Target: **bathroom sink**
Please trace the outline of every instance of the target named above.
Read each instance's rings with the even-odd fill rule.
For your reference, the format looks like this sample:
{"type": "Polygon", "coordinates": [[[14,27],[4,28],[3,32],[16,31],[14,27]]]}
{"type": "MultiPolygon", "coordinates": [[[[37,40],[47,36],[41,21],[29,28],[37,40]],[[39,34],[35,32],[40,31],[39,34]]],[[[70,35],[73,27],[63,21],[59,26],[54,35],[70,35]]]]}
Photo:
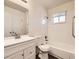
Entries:
{"type": "Polygon", "coordinates": [[[40,45],[38,46],[41,51],[45,52],[49,51],[50,47],[50,46],[46,44],[44,45],[40,45]]]}

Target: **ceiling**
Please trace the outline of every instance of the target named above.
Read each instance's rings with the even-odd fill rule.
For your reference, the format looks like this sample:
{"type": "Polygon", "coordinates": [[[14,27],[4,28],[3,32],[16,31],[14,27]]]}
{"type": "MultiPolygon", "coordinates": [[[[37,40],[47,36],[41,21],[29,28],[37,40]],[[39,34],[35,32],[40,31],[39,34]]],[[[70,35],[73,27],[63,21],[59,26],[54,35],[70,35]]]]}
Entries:
{"type": "Polygon", "coordinates": [[[48,8],[54,7],[61,4],[71,1],[75,1],[73,0],[41,0],[38,2],[41,2],[41,4],[48,8]]]}

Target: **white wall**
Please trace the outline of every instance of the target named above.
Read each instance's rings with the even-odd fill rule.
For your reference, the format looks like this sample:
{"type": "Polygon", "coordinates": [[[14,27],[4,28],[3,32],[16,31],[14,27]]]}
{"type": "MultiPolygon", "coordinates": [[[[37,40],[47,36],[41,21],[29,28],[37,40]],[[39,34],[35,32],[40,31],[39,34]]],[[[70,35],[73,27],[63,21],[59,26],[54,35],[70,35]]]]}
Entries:
{"type": "Polygon", "coordinates": [[[67,11],[66,22],[67,23],[59,24],[54,24],[51,22],[49,22],[48,29],[49,45],[50,44],[52,44],[58,46],[62,46],[60,47],[64,46],[65,48],[69,48],[66,46],[74,47],[75,43],[74,45],[75,41],[75,40],[72,35],[72,18],[75,14],[74,13],[75,9],[74,11],[75,7],[74,9],[74,2],[72,1],[70,2],[68,2],[58,6],[54,8],[49,9],[48,12],[48,16],[51,17],[56,13],[65,11],[66,10],[67,11]]]}
{"type": "MultiPolygon", "coordinates": [[[[35,0],[32,1],[32,0],[29,0],[29,33],[34,35],[40,35],[40,34],[44,34],[45,31],[47,30],[45,28],[43,28],[44,27],[44,25],[42,25],[41,21],[42,22],[42,20],[45,16],[47,16],[47,12],[45,8],[38,4],[38,2],[35,0]],[[44,29],[44,30],[43,29],[44,29]],[[42,31],[42,32],[41,32],[42,31]]],[[[46,24],[45,26],[47,26],[46,24]]]]}
{"type": "Polygon", "coordinates": [[[4,22],[5,22],[4,25],[4,31],[5,37],[11,36],[10,33],[12,31],[13,31],[19,34],[27,34],[28,31],[27,26],[27,12],[23,12],[15,9],[13,8],[11,8],[7,6],[3,7],[5,8],[4,11],[5,12],[4,19],[5,17],[4,22]]]}
{"type": "MultiPolygon", "coordinates": [[[[36,0],[28,0],[29,10],[29,26],[28,24],[29,28],[29,35],[35,35],[33,36],[39,35],[43,35],[41,36],[47,35],[47,24],[43,25],[42,26],[42,21],[45,16],[47,16],[47,12],[45,8],[39,4],[40,3],[36,0]]],[[[42,40],[42,42],[43,42],[43,41],[42,40]]]]}

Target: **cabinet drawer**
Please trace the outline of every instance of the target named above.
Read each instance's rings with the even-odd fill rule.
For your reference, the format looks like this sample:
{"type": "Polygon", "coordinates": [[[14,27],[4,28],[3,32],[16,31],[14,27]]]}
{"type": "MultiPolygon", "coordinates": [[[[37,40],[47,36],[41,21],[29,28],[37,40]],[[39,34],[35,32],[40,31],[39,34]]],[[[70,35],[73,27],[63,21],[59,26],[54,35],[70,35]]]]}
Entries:
{"type": "Polygon", "coordinates": [[[35,55],[36,50],[35,45],[32,46],[24,50],[24,58],[27,59],[31,57],[32,55],[36,56],[35,55]]]}
{"type": "Polygon", "coordinates": [[[33,40],[31,41],[30,41],[22,43],[17,44],[12,46],[6,47],[4,49],[4,57],[6,57],[17,52],[29,47],[36,44],[34,42],[33,40]]]}
{"type": "Polygon", "coordinates": [[[20,52],[17,52],[3,59],[23,59],[23,51],[18,51],[20,52]]]}

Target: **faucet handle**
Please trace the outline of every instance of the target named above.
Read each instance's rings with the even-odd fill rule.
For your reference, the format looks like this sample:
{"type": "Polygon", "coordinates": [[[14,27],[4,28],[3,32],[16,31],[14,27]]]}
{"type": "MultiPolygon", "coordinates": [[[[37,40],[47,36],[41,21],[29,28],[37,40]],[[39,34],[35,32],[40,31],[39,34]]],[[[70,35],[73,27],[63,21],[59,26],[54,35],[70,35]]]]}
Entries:
{"type": "Polygon", "coordinates": [[[14,32],[10,32],[11,36],[13,36],[14,32]]]}

